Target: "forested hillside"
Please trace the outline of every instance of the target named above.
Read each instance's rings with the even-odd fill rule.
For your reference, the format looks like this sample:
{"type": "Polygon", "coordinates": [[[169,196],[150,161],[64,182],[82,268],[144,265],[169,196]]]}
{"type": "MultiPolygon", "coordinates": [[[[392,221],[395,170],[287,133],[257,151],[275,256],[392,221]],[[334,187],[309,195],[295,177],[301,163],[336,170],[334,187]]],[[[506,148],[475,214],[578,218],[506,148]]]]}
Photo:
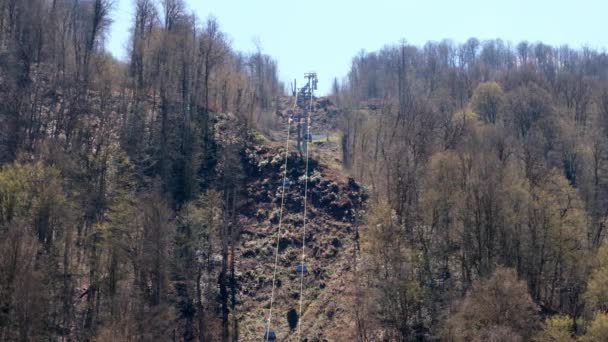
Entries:
{"type": "Polygon", "coordinates": [[[262,122],[282,88],[277,79],[277,62],[260,52],[248,55],[232,50],[215,19],[202,20],[190,14],[181,0],[135,0],[128,64],[117,61],[103,51],[103,43],[111,22],[111,0],[81,1],[5,0],[0,1],[0,226],[0,341],[23,340],[224,340],[228,338],[229,286],[234,287],[234,270],[230,276],[228,252],[237,239],[235,216],[245,188],[240,160],[254,123],[262,122]],[[220,117],[215,113],[232,113],[220,117]]]}
{"type": "Polygon", "coordinates": [[[199,19],[181,0],[134,0],[127,60],[118,61],[105,50],[115,0],[0,0],[0,341],[260,341],[269,327],[282,340],[335,341],[605,341],[608,331],[608,55],[602,51],[523,42],[513,46],[503,41],[430,42],[420,47],[404,42],[354,56],[348,77],[334,83],[331,96],[311,98],[300,108],[279,80],[277,61],[260,51],[244,53],[234,50],[216,18],[199,19]],[[303,132],[304,123],[295,120],[311,115],[311,128],[303,132]],[[307,271],[297,271],[304,253],[307,271]]]}
{"type": "Polygon", "coordinates": [[[380,334],[391,340],[431,339],[513,341],[571,341],[571,333],[591,342],[603,340],[608,336],[606,311],[608,294],[606,231],[608,200],[608,56],[605,52],[522,42],[513,47],[500,40],[482,41],[473,38],[462,44],[444,41],[418,47],[402,43],[369,53],[362,52],[353,59],[352,68],[344,84],[334,83],[334,98],[344,110],[342,147],[344,164],[359,181],[369,185],[372,201],[362,236],[360,316],[358,329],[361,340],[373,340],[380,334]]]}

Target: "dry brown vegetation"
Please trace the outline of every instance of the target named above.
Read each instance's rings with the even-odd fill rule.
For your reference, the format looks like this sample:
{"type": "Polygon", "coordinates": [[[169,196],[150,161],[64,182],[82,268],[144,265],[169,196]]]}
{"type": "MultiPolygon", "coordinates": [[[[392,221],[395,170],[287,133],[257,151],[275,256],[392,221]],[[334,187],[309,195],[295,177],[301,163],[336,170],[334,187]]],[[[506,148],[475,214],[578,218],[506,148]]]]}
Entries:
{"type": "Polygon", "coordinates": [[[284,153],[285,123],[293,113],[292,99],[282,97],[276,61],[259,51],[247,56],[232,49],[214,17],[203,21],[189,13],[182,0],[135,0],[128,63],[117,62],[102,49],[111,19],[112,0],[0,0],[0,341],[59,340],[131,341],[136,340],[230,341],[261,339],[270,298],[282,168],[287,157],[288,175],[284,233],[280,238],[274,329],[282,339],[293,339],[298,323],[309,341],[533,341],[600,341],[606,336],[608,324],[608,249],[606,242],[608,191],[608,56],[597,51],[522,42],[513,48],[499,40],[429,43],[422,47],[403,44],[356,56],[346,82],[334,84],[331,97],[313,99],[313,132],[328,137],[312,141],[309,181],[310,227],[306,240],[309,273],[305,279],[303,317],[296,316],[300,285],[295,270],[300,254],[305,161],[293,142],[286,158],[284,153]]]}

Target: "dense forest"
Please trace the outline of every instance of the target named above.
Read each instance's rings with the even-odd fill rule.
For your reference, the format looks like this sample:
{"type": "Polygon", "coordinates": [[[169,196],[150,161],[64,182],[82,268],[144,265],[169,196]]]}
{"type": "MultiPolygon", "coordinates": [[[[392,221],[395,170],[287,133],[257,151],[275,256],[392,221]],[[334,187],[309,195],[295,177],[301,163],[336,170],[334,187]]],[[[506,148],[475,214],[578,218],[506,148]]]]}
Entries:
{"type": "Polygon", "coordinates": [[[308,341],[606,341],[608,329],[608,54],[600,51],[522,42],[514,46],[501,40],[427,43],[420,48],[404,42],[356,55],[344,81],[335,80],[331,96],[314,99],[315,123],[323,121],[326,139],[312,143],[311,169],[305,175],[302,153],[275,146],[276,136],[282,139],[292,103],[279,79],[277,62],[258,48],[253,54],[235,51],[214,17],[203,20],[190,12],[183,0],[134,0],[127,62],[116,60],[105,49],[114,4],[112,0],[0,0],[0,341],[245,341],[262,339],[270,288],[276,285],[268,277],[272,261],[282,252],[276,330],[281,340],[301,325],[308,341]],[[302,245],[309,246],[311,275],[307,275],[306,314],[299,317],[292,305],[305,294],[292,291],[299,283],[286,273],[302,245]],[[280,197],[274,185],[288,165],[295,185],[287,202],[286,221],[294,234],[275,240],[276,212],[280,197]],[[310,236],[298,241],[303,193],[310,189],[310,236]]]}
{"type": "Polygon", "coordinates": [[[361,247],[363,280],[358,327],[361,340],[373,339],[380,329],[392,340],[411,340],[429,334],[449,340],[492,341],[538,340],[543,341],[572,341],[571,333],[588,341],[603,341],[608,335],[608,262],[605,238],[608,210],[608,54],[584,48],[580,50],[522,42],[513,47],[500,40],[480,41],[473,38],[460,46],[450,41],[430,42],[420,48],[403,42],[372,53],[362,52],[353,59],[350,73],[342,86],[336,80],[333,96],[345,111],[342,142],[344,163],[355,176],[369,186],[372,200],[361,247]]]}
{"type": "Polygon", "coordinates": [[[283,85],[278,83],[276,61],[260,52],[248,55],[232,50],[214,17],[203,21],[188,12],[182,0],[135,0],[128,64],[116,61],[103,50],[104,41],[111,21],[112,1],[1,0],[0,5],[0,229],[0,341],[65,340],[174,340],[208,340],[227,339],[229,302],[230,272],[228,252],[235,238],[233,216],[239,184],[238,160],[243,137],[251,123],[261,122],[283,85]],[[233,113],[233,122],[222,135],[237,137],[221,144],[216,141],[216,113],[233,113]]]}

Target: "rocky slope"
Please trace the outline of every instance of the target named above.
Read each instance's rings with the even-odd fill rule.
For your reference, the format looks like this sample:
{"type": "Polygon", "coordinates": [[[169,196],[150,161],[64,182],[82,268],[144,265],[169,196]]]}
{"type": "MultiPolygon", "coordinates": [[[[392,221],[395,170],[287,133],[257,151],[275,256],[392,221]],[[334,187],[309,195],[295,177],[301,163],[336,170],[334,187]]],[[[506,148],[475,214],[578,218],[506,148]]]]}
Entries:
{"type": "MultiPolygon", "coordinates": [[[[365,206],[366,194],[358,183],[316,159],[320,151],[312,152],[327,147],[312,143],[309,166],[308,203],[308,220],[306,236],[306,265],[309,273],[304,277],[302,335],[310,341],[341,340],[349,339],[354,330],[352,318],[348,316],[349,295],[348,286],[352,273],[357,235],[357,219],[365,206]]],[[[240,295],[240,304],[238,309],[240,338],[244,341],[258,340],[263,336],[270,301],[281,195],[281,189],[285,151],[278,143],[259,143],[248,146],[244,152],[243,161],[246,177],[248,201],[241,213],[240,221],[242,225],[241,246],[237,254],[236,266],[240,295]]],[[[272,326],[280,340],[295,340],[295,331],[287,318],[290,311],[299,312],[300,277],[295,268],[300,264],[302,242],[305,159],[291,145],[287,163],[287,177],[282,232],[279,244],[279,252],[272,326]]]]}

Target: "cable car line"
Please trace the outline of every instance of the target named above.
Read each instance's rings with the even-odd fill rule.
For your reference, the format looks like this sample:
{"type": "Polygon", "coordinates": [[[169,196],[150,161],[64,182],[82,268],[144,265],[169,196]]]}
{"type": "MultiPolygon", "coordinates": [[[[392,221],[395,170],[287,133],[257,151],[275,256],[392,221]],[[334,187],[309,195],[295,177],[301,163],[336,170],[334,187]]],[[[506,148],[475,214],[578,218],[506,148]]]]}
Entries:
{"type": "MultiPolygon", "coordinates": [[[[303,284],[305,265],[306,256],[305,247],[306,239],[307,215],[307,204],[308,182],[309,160],[309,155],[310,143],[306,142],[305,177],[304,200],[303,226],[302,237],[302,255],[300,273],[300,289],[299,300],[298,327],[297,340],[300,341],[301,337],[301,326],[303,302],[304,293],[303,292],[303,284]]],[[[312,111],[312,103],[313,97],[312,92],[314,86],[311,90],[310,103],[309,110],[307,114],[307,127],[306,132],[310,133],[310,114],[312,111]]]]}
{"type": "Polygon", "coordinates": [[[273,272],[272,282],[272,286],[270,302],[268,313],[267,325],[265,330],[265,334],[264,338],[266,342],[268,342],[271,335],[272,310],[274,301],[274,296],[276,285],[276,277],[278,261],[279,251],[279,244],[281,235],[285,193],[285,189],[287,173],[287,165],[289,148],[290,130],[291,123],[292,119],[289,117],[287,127],[287,135],[285,147],[285,158],[283,174],[281,197],[281,202],[279,214],[279,220],[276,238],[275,257],[273,272]]]}
{"type": "MultiPolygon", "coordinates": [[[[287,182],[287,173],[290,132],[291,124],[293,119],[289,117],[287,127],[287,136],[285,146],[285,159],[283,173],[280,210],[279,211],[279,219],[276,238],[275,257],[272,280],[272,286],[264,339],[267,342],[276,340],[276,333],[271,329],[272,319],[272,312],[274,301],[279,253],[279,245],[282,232],[282,227],[285,197],[285,189],[287,182]]],[[[299,304],[297,340],[301,341],[301,326],[303,305],[304,289],[303,285],[304,275],[307,271],[305,263],[306,259],[306,249],[305,251],[308,208],[307,193],[308,195],[309,151],[311,141],[306,141],[305,164],[305,177],[304,196],[303,200],[304,204],[302,238],[302,249],[301,264],[296,268],[296,272],[300,272],[300,281],[299,304]]],[[[311,114],[313,106],[313,93],[317,88],[317,80],[316,73],[307,73],[305,76],[309,81],[307,85],[310,97],[309,107],[306,113],[306,133],[310,135],[311,114]]],[[[293,109],[298,105],[298,100],[297,91],[294,91],[295,96],[293,109]]],[[[298,131],[299,127],[300,117],[298,117],[298,131]]]]}

